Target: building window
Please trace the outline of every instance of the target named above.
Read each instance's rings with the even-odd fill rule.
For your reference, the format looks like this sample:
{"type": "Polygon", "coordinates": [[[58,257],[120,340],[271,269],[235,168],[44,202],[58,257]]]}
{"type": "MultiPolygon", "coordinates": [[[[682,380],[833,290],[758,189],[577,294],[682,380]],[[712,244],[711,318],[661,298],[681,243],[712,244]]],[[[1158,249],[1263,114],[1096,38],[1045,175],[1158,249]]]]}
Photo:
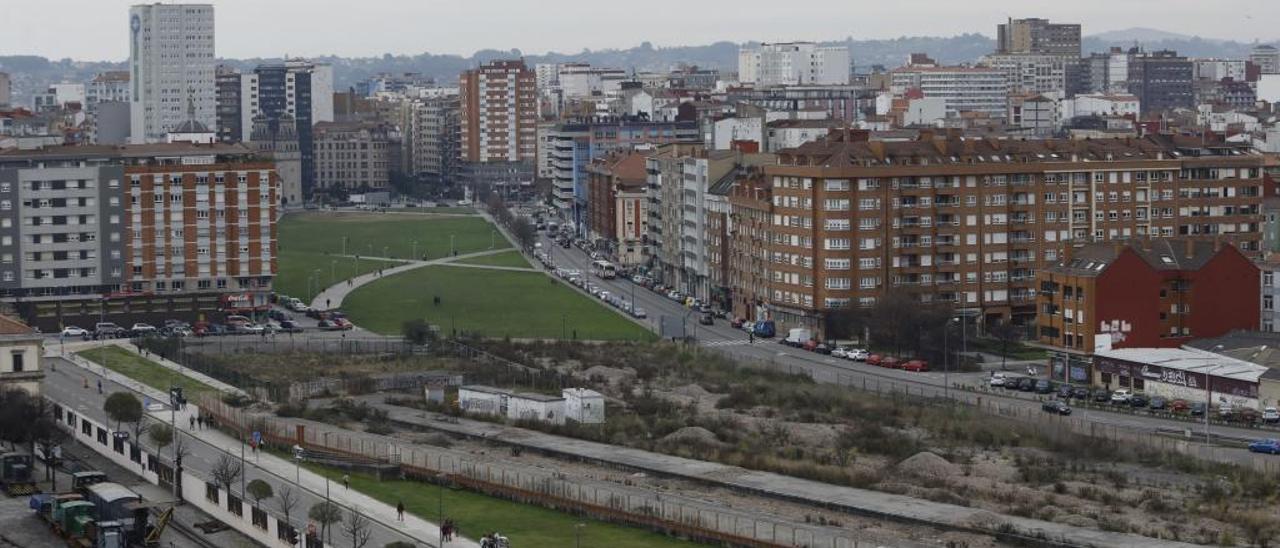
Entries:
{"type": "Polygon", "coordinates": [[[25,370],[24,357],[25,357],[23,352],[13,352],[11,356],[12,360],[12,372],[21,372],[25,370]]]}
{"type": "Polygon", "coordinates": [[[215,483],[206,482],[206,500],[215,504],[219,503],[219,489],[215,483]]]}

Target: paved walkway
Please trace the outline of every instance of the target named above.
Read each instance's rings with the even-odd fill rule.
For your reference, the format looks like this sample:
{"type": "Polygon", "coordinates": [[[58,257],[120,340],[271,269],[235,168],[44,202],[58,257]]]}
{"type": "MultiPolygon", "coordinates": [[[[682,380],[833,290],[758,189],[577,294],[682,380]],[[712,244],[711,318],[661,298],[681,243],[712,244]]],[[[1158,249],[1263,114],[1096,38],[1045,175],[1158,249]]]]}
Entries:
{"type": "Polygon", "coordinates": [[[400,265],[368,273],[357,276],[324,289],[312,301],[310,307],[317,309],[324,310],[340,308],[346,296],[363,285],[389,275],[393,275],[429,266],[450,264],[455,261],[471,258],[487,256],[509,251],[512,248],[501,248],[428,260],[411,260],[377,257],[361,256],[362,258],[402,263],[400,265]]]}
{"type": "MultiPolygon", "coordinates": [[[[297,485],[314,496],[323,498],[327,490],[331,500],[345,508],[357,508],[368,518],[380,526],[430,546],[437,546],[439,530],[436,525],[406,512],[404,523],[398,521],[395,508],[362,493],[338,488],[332,485],[323,476],[310,471],[303,471],[291,461],[260,451],[254,458],[248,461],[249,468],[254,469],[259,473],[273,476],[278,480],[297,485]]],[[[240,447],[241,441],[215,429],[199,429],[198,433],[189,428],[189,418],[198,412],[196,406],[190,405],[184,410],[176,413],[176,426],[193,437],[224,452],[240,447]]],[[[168,402],[167,394],[120,374],[75,357],[73,361],[63,361],[62,365],[73,363],[103,378],[146,396],[157,402],[168,402]]],[[[148,411],[153,419],[162,423],[168,423],[170,418],[168,407],[159,411],[148,411]]],[[[478,547],[476,541],[455,537],[456,541],[448,542],[447,547],[478,547]]]]}
{"type": "Polygon", "coordinates": [[[456,262],[449,262],[447,263],[441,263],[437,266],[464,268],[470,268],[494,270],[524,272],[541,273],[542,271],[538,269],[530,267],[517,267],[497,265],[472,264],[456,262]]]}
{"type": "MultiPolygon", "coordinates": [[[[989,523],[990,513],[980,509],[933,502],[905,496],[829,484],[770,473],[559,436],[492,423],[463,419],[453,422],[435,420],[420,410],[390,405],[374,400],[366,400],[370,405],[387,411],[390,419],[399,423],[529,448],[598,463],[617,465],[667,476],[684,478],[777,498],[814,504],[820,507],[835,508],[856,514],[937,525],[950,528],[973,529],[975,523],[989,523]]],[[[1051,539],[1063,539],[1082,546],[1122,546],[1139,548],[1189,547],[1194,545],[1134,535],[1083,528],[1039,520],[1004,515],[997,518],[1025,533],[1042,533],[1051,539]]]]}

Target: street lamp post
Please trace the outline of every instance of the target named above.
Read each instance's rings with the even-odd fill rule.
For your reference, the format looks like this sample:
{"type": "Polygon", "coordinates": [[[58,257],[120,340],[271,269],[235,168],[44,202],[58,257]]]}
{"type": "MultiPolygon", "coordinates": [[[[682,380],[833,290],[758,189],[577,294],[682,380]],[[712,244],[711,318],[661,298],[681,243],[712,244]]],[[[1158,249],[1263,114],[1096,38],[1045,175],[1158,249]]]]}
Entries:
{"type": "Polygon", "coordinates": [[[1206,403],[1204,411],[1204,429],[1206,444],[1211,443],[1210,420],[1212,396],[1211,385],[1211,372],[1216,370],[1222,366],[1220,365],[1206,369],[1205,374],[1206,398],[1206,403]]]}
{"type": "Polygon", "coordinates": [[[446,475],[442,471],[438,476],[438,516],[439,546],[444,546],[444,533],[443,528],[444,524],[443,503],[443,499],[444,483],[446,479],[446,475]]]}
{"type": "Polygon", "coordinates": [[[581,530],[585,527],[585,523],[578,523],[574,525],[575,533],[575,548],[581,548],[581,530]]]}

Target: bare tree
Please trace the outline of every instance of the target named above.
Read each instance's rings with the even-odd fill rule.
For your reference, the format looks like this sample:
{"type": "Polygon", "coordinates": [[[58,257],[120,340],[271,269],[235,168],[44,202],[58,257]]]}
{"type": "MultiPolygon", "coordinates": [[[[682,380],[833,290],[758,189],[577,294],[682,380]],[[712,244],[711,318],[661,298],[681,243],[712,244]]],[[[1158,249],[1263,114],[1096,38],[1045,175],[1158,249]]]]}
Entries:
{"type": "MultiPolygon", "coordinates": [[[[57,417],[51,408],[46,413],[43,408],[41,414],[34,422],[32,426],[32,441],[34,445],[44,455],[46,475],[46,479],[51,481],[53,490],[57,491],[56,474],[57,463],[54,455],[55,451],[68,437],[68,433],[59,426],[57,417]]],[[[44,403],[41,399],[38,407],[44,408],[44,403]]]]}
{"type": "Polygon", "coordinates": [[[215,483],[222,485],[230,494],[231,490],[230,487],[238,480],[243,471],[243,467],[239,460],[224,453],[219,458],[212,469],[211,474],[215,483]]]}
{"type": "Polygon", "coordinates": [[[298,502],[298,498],[290,486],[286,484],[281,486],[275,497],[277,504],[281,511],[285,516],[285,521],[292,528],[291,517],[291,513],[298,502]]]}
{"type": "Polygon", "coordinates": [[[368,541],[372,533],[370,521],[357,511],[352,510],[347,513],[346,518],[341,525],[344,535],[351,539],[352,543],[352,548],[363,548],[368,541]]]}
{"type": "Polygon", "coordinates": [[[331,502],[325,501],[321,501],[312,506],[308,512],[308,517],[312,520],[321,524],[321,536],[331,541],[330,525],[338,522],[342,520],[342,513],[339,506],[331,502]]]}

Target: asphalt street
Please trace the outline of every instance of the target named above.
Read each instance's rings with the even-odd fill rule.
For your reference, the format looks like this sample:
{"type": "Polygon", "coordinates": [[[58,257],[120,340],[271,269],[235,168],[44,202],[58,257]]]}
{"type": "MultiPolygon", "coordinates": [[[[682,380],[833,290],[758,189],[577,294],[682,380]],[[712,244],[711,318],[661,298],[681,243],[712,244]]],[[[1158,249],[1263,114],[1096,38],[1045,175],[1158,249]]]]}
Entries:
{"type": "MultiPolygon", "coordinates": [[[[928,397],[944,397],[966,402],[995,401],[1029,410],[1039,411],[1042,400],[1034,394],[1012,391],[978,389],[985,386],[988,373],[947,373],[936,371],[920,373],[880,368],[863,363],[819,354],[779,344],[779,338],[751,340],[743,330],[732,328],[727,320],[717,319],[712,326],[698,325],[696,312],[677,302],[624,278],[606,280],[590,275],[591,257],[575,246],[565,250],[543,234],[539,234],[543,250],[549,252],[554,267],[581,271],[593,283],[645,310],[648,317],[638,321],[656,332],[662,315],[684,318],[687,333],[695,338],[699,346],[712,349],[743,362],[807,374],[818,382],[860,387],[879,392],[895,391],[928,397]]],[[[1076,416],[1100,424],[1145,432],[1164,431],[1190,432],[1193,438],[1203,439],[1204,422],[1104,409],[1080,409],[1076,416]]],[[[1258,428],[1213,424],[1210,429],[1214,436],[1244,439],[1280,437],[1280,431],[1273,427],[1258,428]]],[[[1248,458],[1248,452],[1240,448],[1240,460],[1248,458]]],[[[1232,440],[1228,445],[1240,446],[1232,440]]]]}

